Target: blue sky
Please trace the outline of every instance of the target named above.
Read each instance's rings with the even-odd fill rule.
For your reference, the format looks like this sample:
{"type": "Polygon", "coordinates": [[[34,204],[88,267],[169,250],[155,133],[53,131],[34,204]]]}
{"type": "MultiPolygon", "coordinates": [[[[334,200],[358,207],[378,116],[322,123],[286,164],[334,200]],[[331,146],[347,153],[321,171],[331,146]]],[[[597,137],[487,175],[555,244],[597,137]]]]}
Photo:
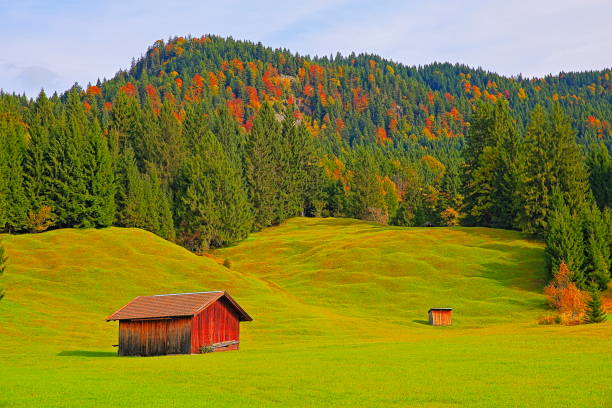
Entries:
{"type": "Polygon", "coordinates": [[[507,75],[541,76],[562,71],[600,69],[612,66],[612,0],[471,0],[389,1],[310,0],[306,1],[166,0],[79,1],[75,0],[0,0],[0,89],[35,96],[40,89],[64,91],[75,82],[85,85],[100,78],[111,78],[118,69],[129,67],[132,58],[141,56],[154,41],[177,35],[200,35],[210,33],[261,42],[266,45],[286,48],[302,54],[330,55],[335,53],[370,52],[411,65],[421,65],[436,61],[459,62],[507,75]]]}

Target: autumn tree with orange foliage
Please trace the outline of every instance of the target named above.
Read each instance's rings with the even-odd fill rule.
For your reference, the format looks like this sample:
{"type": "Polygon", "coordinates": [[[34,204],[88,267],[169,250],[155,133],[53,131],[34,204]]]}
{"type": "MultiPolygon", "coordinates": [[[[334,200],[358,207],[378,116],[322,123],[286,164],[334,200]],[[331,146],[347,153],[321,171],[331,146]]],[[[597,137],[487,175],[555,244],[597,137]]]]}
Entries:
{"type": "Polygon", "coordinates": [[[587,303],[590,298],[588,292],[583,291],[578,288],[571,279],[571,273],[565,262],[561,262],[558,272],[554,275],[553,279],[549,285],[545,287],[544,292],[550,305],[556,309],[560,315],[561,321],[565,324],[571,325],[580,323],[584,316],[586,311],[587,303]]]}

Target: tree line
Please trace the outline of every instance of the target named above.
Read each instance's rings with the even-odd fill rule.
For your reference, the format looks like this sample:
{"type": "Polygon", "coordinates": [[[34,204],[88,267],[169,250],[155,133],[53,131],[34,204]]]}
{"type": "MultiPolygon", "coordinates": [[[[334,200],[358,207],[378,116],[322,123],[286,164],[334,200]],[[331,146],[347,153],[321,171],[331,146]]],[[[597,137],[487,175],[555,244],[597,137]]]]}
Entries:
{"type": "Polygon", "coordinates": [[[571,280],[582,290],[592,286],[605,291],[611,275],[612,231],[612,219],[610,195],[612,163],[607,148],[602,144],[594,146],[586,160],[577,141],[569,119],[558,103],[547,110],[537,105],[532,112],[526,130],[521,133],[512,117],[507,102],[499,101],[494,104],[480,104],[475,111],[464,151],[465,163],[465,224],[520,230],[529,235],[545,239],[552,273],[558,271],[563,262],[571,272],[571,280]]]}
{"type": "Polygon", "coordinates": [[[508,78],[458,65],[438,64],[411,68],[367,54],[318,58],[304,57],[246,42],[209,36],[156,42],[128,71],[120,71],[113,79],[48,97],[43,91],[34,101],[19,95],[0,94],[0,230],[4,232],[40,232],[49,228],[122,226],[143,228],[198,252],[236,242],[255,231],[297,215],[351,217],[402,226],[445,225],[472,225],[516,229],[548,241],[552,272],[563,261],[570,266],[575,281],[582,287],[593,284],[602,289],[610,276],[611,134],[609,123],[612,79],[608,71],[567,74],[535,80],[508,78]]]}

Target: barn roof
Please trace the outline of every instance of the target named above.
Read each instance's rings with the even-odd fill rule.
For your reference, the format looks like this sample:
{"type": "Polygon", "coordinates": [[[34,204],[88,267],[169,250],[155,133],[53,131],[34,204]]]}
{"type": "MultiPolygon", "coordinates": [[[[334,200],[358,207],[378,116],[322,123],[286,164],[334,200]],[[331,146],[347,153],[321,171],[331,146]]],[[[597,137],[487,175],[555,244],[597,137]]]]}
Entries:
{"type": "Polygon", "coordinates": [[[210,291],[208,292],[202,292],[171,294],[148,296],[141,296],[137,297],[110,316],[106,317],[106,321],[158,318],[188,316],[192,316],[205,309],[220,298],[226,298],[238,313],[240,321],[251,321],[252,319],[226,291],[210,291]]]}

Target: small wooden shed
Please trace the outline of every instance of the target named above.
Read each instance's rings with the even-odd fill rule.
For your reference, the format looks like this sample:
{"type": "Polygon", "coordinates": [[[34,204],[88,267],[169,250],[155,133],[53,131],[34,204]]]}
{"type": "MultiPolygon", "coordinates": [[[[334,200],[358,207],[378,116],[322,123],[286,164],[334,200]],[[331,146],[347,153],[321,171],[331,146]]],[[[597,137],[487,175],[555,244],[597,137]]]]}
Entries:
{"type": "Polygon", "coordinates": [[[226,291],[204,292],[172,294],[137,297],[107,318],[107,321],[119,321],[119,335],[118,354],[124,356],[150,356],[172,354],[199,354],[204,346],[212,351],[239,350],[239,322],[244,321],[252,321],[252,319],[226,291]]]}
{"type": "Polygon", "coordinates": [[[432,308],[428,310],[429,318],[429,324],[437,326],[444,326],[452,324],[451,315],[453,308],[432,308]]]}

